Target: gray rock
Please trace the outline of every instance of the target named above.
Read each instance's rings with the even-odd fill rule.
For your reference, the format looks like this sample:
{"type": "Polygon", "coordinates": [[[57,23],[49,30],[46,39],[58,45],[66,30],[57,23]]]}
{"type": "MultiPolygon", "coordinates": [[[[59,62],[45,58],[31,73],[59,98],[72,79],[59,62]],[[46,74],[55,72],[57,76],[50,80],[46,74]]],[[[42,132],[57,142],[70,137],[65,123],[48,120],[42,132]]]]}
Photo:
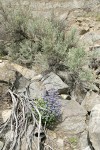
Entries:
{"type": "Polygon", "coordinates": [[[62,94],[66,94],[68,91],[68,87],[69,89],[68,85],[63,82],[60,78],[60,77],[55,74],[55,73],[52,72],[50,73],[45,76],[43,77],[45,78],[42,78],[43,85],[44,85],[47,91],[52,90],[50,89],[54,89],[62,94]]]}
{"type": "Polygon", "coordinates": [[[91,150],[90,146],[89,145],[88,133],[89,132],[85,131],[81,134],[79,145],[80,143],[80,150],[91,150]]]}
{"type": "Polygon", "coordinates": [[[79,103],[73,100],[69,101],[63,100],[61,100],[62,106],[62,122],[58,125],[56,130],[58,130],[64,132],[68,134],[68,133],[71,134],[76,134],[84,131],[86,127],[85,123],[86,117],[86,113],[87,113],[84,108],[80,105],[79,104],[79,103]]]}
{"type": "Polygon", "coordinates": [[[12,63],[11,66],[18,72],[22,75],[27,79],[30,80],[36,76],[36,72],[33,70],[31,70],[25,67],[21,66],[17,64],[12,63]]]}
{"type": "Polygon", "coordinates": [[[9,83],[9,82],[13,83],[15,80],[15,72],[14,68],[10,65],[8,61],[2,61],[4,62],[0,63],[0,74],[1,72],[0,77],[0,81],[4,81],[5,83],[9,83]]]}
{"type": "Polygon", "coordinates": [[[58,71],[57,74],[67,85],[68,83],[68,85],[71,89],[73,85],[73,79],[72,74],[66,71],[58,71]]]}
{"type": "Polygon", "coordinates": [[[80,84],[77,83],[74,89],[71,93],[71,95],[72,99],[76,100],[80,105],[83,101],[86,94],[85,89],[84,89],[82,84],[78,83],[80,84]]]}
{"type": "Polygon", "coordinates": [[[6,95],[8,88],[9,90],[9,85],[14,83],[16,79],[16,72],[13,67],[12,67],[8,61],[2,61],[0,64],[0,96],[3,97],[6,95]]]}
{"type": "Polygon", "coordinates": [[[19,73],[19,78],[17,75],[17,79],[14,85],[16,89],[19,94],[25,92],[30,83],[31,82],[24,77],[25,76],[20,76],[19,72],[18,75],[19,73]]]}
{"type": "Polygon", "coordinates": [[[5,122],[9,119],[11,115],[11,111],[13,110],[9,109],[6,109],[8,110],[3,110],[2,112],[2,116],[3,122],[5,122]]]}
{"type": "Polygon", "coordinates": [[[100,104],[98,104],[94,106],[91,112],[89,123],[89,134],[90,140],[92,143],[93,148],[96,150],[100,150],[100,104]]]}
{"type": "Polygon", "coordinates": [[[91,150],[91,148],[89,146],[84,149],[80,149],[83,150],[91,150]]]}
{"type": "Polygon", "coordinates": [[[82,106],[88,111],[90,112],[92,109],[96,104],[100,104],[100,95],[97,95],[99,94],[92,92],[94,91],[91,91],[87,93],[85,98],[83,102],[82,101],[82,106]]]}
{"type": "Polygon", "coordinates": [[[63,139],[60,139],[60,137],[57,141],[57,143],[58,147],[63,149],[64,147],[64,143],[63,139]]]}
{"type": "Polygon", "coordinates": [[[45,89],[41,82],[35,81],[33,81],[29,86],[29,95],[31,99],[39,98],[43,97],[45,90],[45,89]]]}
{"type": "Polygon", "coordinates": [[[0,150],[2,150],[4,143],[0,141],[0,150]]]}
{"type": "Polygon", "coordinates": [[[85,34],[80,38],[87,44],[92,45],[94,44],[95,41],[95,43],[100,40],[100,34],[95,32],[89,32],[85,34]]]}
{"type": "Polygon", "coordinates": [[[87,90],[90,91],[91,90],[95,92],[99,92],[99,88],[94,84],[90,85],[92,84],[87,83],[83,83],[84,90],[85,88],[87,92],[87,90]]]}

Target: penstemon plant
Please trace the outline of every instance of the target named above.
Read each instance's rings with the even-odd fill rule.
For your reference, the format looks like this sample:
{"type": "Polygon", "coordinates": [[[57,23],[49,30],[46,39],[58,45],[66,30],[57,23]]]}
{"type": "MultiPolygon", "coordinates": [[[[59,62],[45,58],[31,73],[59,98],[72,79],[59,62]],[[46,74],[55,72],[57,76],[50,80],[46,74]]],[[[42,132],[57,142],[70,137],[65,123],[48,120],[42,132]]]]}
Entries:
{"type": "Polygon", "coordinates": [[[57,92],[58,91],[56,91],[53,89],[51,90],[44,94],[44,95],[41,99],[37,99],[35,100],[37,104],[37,106],[41,114],[42,120],[42,125],[46,125],[47,128],[51,128],[52,127],[59,121],[60,121],[61,115],[61,105],[59,101],[59,96],[57,92]]]}

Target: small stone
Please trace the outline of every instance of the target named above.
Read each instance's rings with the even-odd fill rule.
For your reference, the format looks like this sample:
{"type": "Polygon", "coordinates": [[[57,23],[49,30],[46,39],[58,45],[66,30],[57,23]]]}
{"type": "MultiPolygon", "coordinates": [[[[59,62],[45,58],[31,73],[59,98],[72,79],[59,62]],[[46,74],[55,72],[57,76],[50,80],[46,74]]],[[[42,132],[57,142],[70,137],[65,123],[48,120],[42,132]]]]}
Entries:
{"type": "Polygon", "coordinates": [[[0,141],[0,150],[2,150],[4,143],[0,141]]]}
{"type": "Polygon", "coordinates": [[[61,93],[61,97],[65,100],[71,100],[71,99],[70,95],[62,94],[61,93]]]}
{"type": "Polygon", "coordinates": [[[11,114],[11,109],[7,109],[9,110],[4,110],[2,113],[3,122],[6,122],[7,120],[7,118],[8,120],[11,114]]]}
{"type": "Polygon", "coordinates": [[[64,143],[63,139],[58,139],[57,142],[58,147],[62,147],[63,149],[64,143]]]}
{"type": "Polygon", "coordinates": [[[0,63],[4,62],[2,61],[4,60],[0,60],[0,63]]]}
{"type": "Polygon", "coordinates": [[[68,98],[67,97],[67,95],[65,94],[61,94],[61,97],[64,99],[68,98]]]}

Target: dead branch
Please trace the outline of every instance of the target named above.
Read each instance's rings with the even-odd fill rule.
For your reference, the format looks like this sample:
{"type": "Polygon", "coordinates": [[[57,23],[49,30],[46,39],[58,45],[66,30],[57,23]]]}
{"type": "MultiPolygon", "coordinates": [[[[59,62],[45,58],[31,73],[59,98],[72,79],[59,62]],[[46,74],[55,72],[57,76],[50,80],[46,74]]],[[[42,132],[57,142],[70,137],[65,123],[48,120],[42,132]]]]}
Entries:
{"type": "MultiPolygon", "coordinates": [[[[42,126],[41,119],[41,115],[37,106],[36,102],[28,97],[27,91],[24,93],[17,94],[9,90],[8,93],[10,94],[12,101],[12,109],[11,114],[9,118],[0,128],[0,134],[7,130],[7,128],[9,132],[10,131],[13,136],[12,138],[6,138],[5,144],[3,148],[3,150],[8,150],[8,146],[9,148],[9,150],[20,150],[22,145],[22,141],[25,137],[26,145],[26,150],[46,150],[49,148],[49,150],[54,150],[48,144],[44,143],[44,146],[41,143],[41,132],[42,126]],[[37,140],[36,137],[36,133],[37,135],[37,140]],[[38,117],[38,118],[36,117],[37,115],[38,117]],[[8,128],[9,126],[9,130],[8,128]],[[40,146],[42,145],[42,147],[40,146]],[[35,147],[35,149],[33,148],[35,147]],[[34,144],[34,147],[33,146],[34,144]]],[[[44,135],[46,134],[45,132],[44,135]]]]}

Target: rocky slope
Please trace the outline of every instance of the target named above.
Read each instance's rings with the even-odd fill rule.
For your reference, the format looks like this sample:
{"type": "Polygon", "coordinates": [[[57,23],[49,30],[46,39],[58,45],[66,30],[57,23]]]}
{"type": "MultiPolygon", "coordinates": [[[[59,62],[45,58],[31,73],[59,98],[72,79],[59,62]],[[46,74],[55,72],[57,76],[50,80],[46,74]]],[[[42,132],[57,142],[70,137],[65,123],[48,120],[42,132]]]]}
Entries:
{"type": "MultiPolygon", "coordinates": [[[[21,93],[25,91],[28,85],[30,96],[31,98],[35,97],[40,98],[46,88],[47,91],[55,87],[58,91],[60,95],[60,99],[62,107],[62,119],[61,123],[57,125],[55,129],[52,131],[48,131],[47,141],[50,145],[50,141],[52,143],[53,147],[60,150],[64,149],[69,149],[69,150],[73,149],[78,150],[91,150],[94,148],[95,150],[99,150],[100,147],[99,142],[99,132],[100,124],[99,119],[100,111],[99,113],[100,97],[99,93],[100,91],[100,82],[99,84],[98,91],[92,91],[86,92],[85,96],[82,100],[81,104],[79,104],[76,100],[80,97],[75,96],[71,96],[71,92],[69,95],[69,88],[70,86],[63,82],[59,76],[52,72],[42,75],[43,74],[37,75],[37,74],[34,70],[30,70],[24,67],[20,66],[16,64],[11,64],[7,61],[1,61],[0,66],[0,70],[2,70],[2,72],[0,80],[0,86],[2,90],[0,90],[1,94],[0,103],[0,118],[1,118],[0,122],[1,124],[7,120],[10,117],[12,105],[11,97],[10,96],[6,94],[8,89],[14,86],[17,90],[17,93],[21,93]]],[[[2,136],[1,137],[1,147],[2,147],[7,135],[9,131],[8,130],[6,134],[2,136]]],[[[23,144],[22,146],[22,150],[26,149],[25,148],[23,144]]],[[[99,75],[98,75],[99,81],[100,79],[99,75]]],[[[70,78],[68,78],[69,82],[70,78]]],[[[68,72],[65,73],[68,74],[68,72]]]]}
{"type": "MultiPolygon", "coordinates": [[[[36,97],[40,98],[44,91],[44,90],[48,90],[54,88],[59,92],[60,96],[60,100],[62,104],[62,122],[52,131],[48,129],[47,138],[47,143],[57,150],[100,150],[100,142],[99,144],[100,138],[100,58],[98,54],[95,60],[90,63],[90,67],[94,70],[95,77],[94,84],[94,88],[92,89],[84,85],[85,92],[81,90],[80,85],[73,91],[71,89],[73,82],[72,78],[69,72],[65,71],[66,72],[59,72],[56,74],[52,72],[49,72],[45,74],[38,74],[33,70],[28,69],[23,67],[16,64],[12,64],[7,61],[0,60],[0,74],[1,72],[0,79],[0,124],[4,123],[10,116],[11,114],[12,103],[11,98],[7,92],[9,88],[12,89],[16,87],[18,93],[25,92],[27,85],[29,88],[30,98],[36,97]]],[[[54,0],[50,0],[52,1],[46,0],[37,0],[32,2],[31,0],[32,4],[31,4],[34,16],[45,17],[47,18],[53,16],[65,22],[66,28],[66,32],[72,28],[76,28],[78,32],[80,37],[80,41],[83,42],[87,52],[89,53],[98,52],[100,53],[100,0],[54,0]]],[[[11,136],[9,139],[12,139],[12,134],[8,135],[9,131],[8,129],[4,135],[0,135],[0,150],[1,150],[5,144],[7,140],[8,136],[11,136]]],[[[0,30],[1,34],[0,39],[1,40],[5,38],[4,32],[1,26],[0,30]]],[[[25,150],[25,139],[22,145],[22,150],[25,150]]],[[[23,3],[25,6],[28,2],[24,0],[23,3]]]]}

